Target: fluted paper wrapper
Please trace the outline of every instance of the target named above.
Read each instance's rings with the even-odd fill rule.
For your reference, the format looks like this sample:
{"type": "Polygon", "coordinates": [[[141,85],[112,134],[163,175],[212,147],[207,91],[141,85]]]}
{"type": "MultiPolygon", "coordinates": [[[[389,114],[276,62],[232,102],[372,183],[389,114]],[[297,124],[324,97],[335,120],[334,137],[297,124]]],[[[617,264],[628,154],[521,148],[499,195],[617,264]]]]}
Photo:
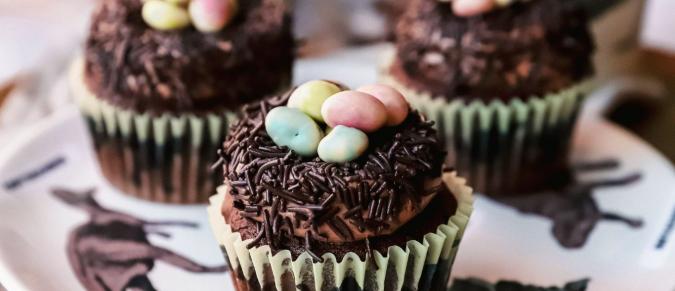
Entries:
{"type": "Polygon", "coordinates": [[[221,169],[211,171],[210,167],[217,158],[217,151],[225,135],[229,123],[234,120],[236,114],[228,112],[201,115],[191,114],[176,115],[164,114],[159,116],[122,109],[109,104],[93,95],[83,82],[83,60],[77,60],[71,69],[71,88],[91,134],[102,173],[112,185],[127,194],[151,201],[181,204],[206,203],[222,179],[221,169]]]}
{"type": "Polygon", "coordinates": [[[452,173],[443,175],[444,182],[456,198],[458,203],[457,211],[446,224],[439,225],[436,232],[426,234],[422,241],[409,240],[404,248],[392,245],[384,255],[375,250],[372,258],[363,259],[354,253],[347,253],[340,262],[333,253],[328,253],[321,255],[323,262],[314,262],[308,253],[303,253],[294,260],[289,250],[281,250],[273,254],[269,246],[247,248],[247,243],[251,240],[243,241],[241,235],[226,224],[221,212],[221,206],[227,191],[227,186],[221,186],[215,196],[211,197],[208,211],[212,229],[231,268],[233,279],[238,290],[401,290],[445,290],[456,254],[473,208],[472,189],[465,185],[465,180],[452,173]]]}
{"type": "Polygon", "coordinates": [[[408,88],[388,73],[388,64],[381,74],[381,81],[398,89],[404,94],[413,107],[419,110],[436,123],[441,138],[448,152],[448,165],[454,165],[461,176],[466,178],[475,190],[491,196],[505,196],[524,194],[544,188],[558,175],[566,174],[572,134],[583,99],[587,84],[581,83],[564,90],[543,96],[534,96],[527,98],[513,98],[506,102],[499,100],[488,102],[480,100],[462,100],[436,96],[408,88]]]}

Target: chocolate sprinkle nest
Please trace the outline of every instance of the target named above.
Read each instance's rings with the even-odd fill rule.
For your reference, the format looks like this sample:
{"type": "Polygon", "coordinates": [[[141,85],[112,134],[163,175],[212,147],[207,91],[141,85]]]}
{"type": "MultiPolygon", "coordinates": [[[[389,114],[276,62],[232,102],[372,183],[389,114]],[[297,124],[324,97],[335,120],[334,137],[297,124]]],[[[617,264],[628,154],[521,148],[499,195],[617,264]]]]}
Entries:
{"type": "Polygon", "coordinates": [[[269,109],[287,104],[289,93],[242,108],[243,118],[233,126],[220,154],[221,158],[217,164],[224,166],[225,182],[229,186],[234,208],[247,220],[257,226],[258,234],[249,245],[256,245],[263,241],[274,249],[279,245],[279,240],[293,235],[295,229],[305,229],[305,248],[311,252],[311,242],[315,240],[326,241],[326,236],[318,227],[325,225],[343,241],[353,241],[352,228],[377,234],[392,227],[393,219],[399,215],[405,205],[411,205],[419,211],[422,198],[437,192],[438,188],[426,189],[425,182],[441,177],[444,152],[441,148],[431,121],[425,121],[421,115],[413,111],[401,125],[382,129],[370,135],[370,148],[357,160],[343,164],[326,163],[317,157],[311,158],[301,157],[285,147],[277,146],[264,130],[264,120],[269,109]],[[337,215],[342,205],[347,211],[342,215],[337,215]]]}
{"type": "Polygon", "coordinates": [[[449,98],[457,98],[490,100],[497,99],[508,100],[513,97],[527,98],[561,90],[586,79],[593,73],[592,54],[595,49],[584,8],[575,1],[545,0],[517,2],[505,9],[500,9],[474,17],[462,17],[455,15],[448,3],[435,0],[411,0],[396,26],[396,57],[389,71],[398,81],[415,90],[449,98]]]}
{"type": "Polygon", "coordinates": [[[217,33],[203,33],[192,27],[171,31],[159,31],[148,26],[142,19],[143,0],[102,0],[92,18],[92,23],[85,47],[85,73],[84,80],[92,93],[116,106],[141,112],[149,111],[154,113],[213,112],[228,109],[234,110],[242,105],[273,94],[289,85],[295,48],[291,27],[291,19],[289,8],[284,0],[255,0],[239,1],[239,12],[230,25],[217,33]]]}

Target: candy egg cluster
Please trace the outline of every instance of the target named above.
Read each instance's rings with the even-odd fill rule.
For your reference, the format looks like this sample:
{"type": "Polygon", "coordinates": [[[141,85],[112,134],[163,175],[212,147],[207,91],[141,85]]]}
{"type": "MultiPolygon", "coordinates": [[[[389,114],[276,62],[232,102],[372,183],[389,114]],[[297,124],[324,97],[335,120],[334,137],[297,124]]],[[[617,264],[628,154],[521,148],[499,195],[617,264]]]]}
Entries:
{"type": "Polygon", "coordinates": [[[204,32],[215,32],[224,28],[235,17],[238,6],[236,0],[146,0],[143,5],[142,12],[142,18],[148,25],[158,30],[174,30],[186,28],[191,24],[198,30],[204,32]]]}
{"type": "Polygon", "coordinates": [[[318,155],[323,161],[334,163],[345,163],[356,159],[368,149],[369,139],[367,134],[375,132],[385,126],[396,126],[402,123],[409,113],[409,106],[403,95],[391,87],[377,84],[362,87],[354,91],[346,90],[334,83],[321,80],[316,80],[302,84],[291,93],[286,107],[276,107],[269,112],[265,119],[265,128],[272,140],[279,146],[286,146],[301,156],[310,157],[318,155]]]}

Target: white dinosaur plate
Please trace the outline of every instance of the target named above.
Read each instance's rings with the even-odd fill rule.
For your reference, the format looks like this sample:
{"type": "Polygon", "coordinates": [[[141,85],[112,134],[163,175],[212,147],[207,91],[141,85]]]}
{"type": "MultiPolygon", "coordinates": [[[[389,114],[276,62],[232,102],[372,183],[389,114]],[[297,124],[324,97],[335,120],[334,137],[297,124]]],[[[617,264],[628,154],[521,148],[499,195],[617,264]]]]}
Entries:
{"type": "MultiPolygon", "coordinates": [[[[74,108],[65,108],[9,141],[4,141],[0,155],[0,282],[10,290],[80,290],[85,288],[80,281],[89,282],[88,289],[95,290],[95,285],[104,285],[114,290],[129,286],[149,291],[151,286],[159,290],[233,290],[228,274],[217,268],[225,263],[208,227],[205,206],[169,206],[150,203],[129,198],[113,189],[102,177],[95,162],[83,122],[74,108]]],[[[575,139],[574,156],[577,161],[596,161],[612,158],[619,162],[618,168],[582,174],[582,181],[605,181],[640,173],[641,179],[620,187],[599,188],[588,198],[595,202],[589,210],[608,214],[608,220],[599,220],[581,248],[563,248],[553,234],[551,221],[542,216],[522,214],[512,208],[481,197],[476,200],[476,209],[454,268],[454,277],[474,277],[494,281],[507,279],[548,286],[590,277],[589,291],[628,291],[637,290],[672,291],[675,287],[675,234],[671,233],[675,219],[675,174],[671,165],[650,147],[626,132],[601,120],[584,116],[575,139]],[[640,219],[643,226],[634,229],[616,218],[622,216],[640,219]]],[[[296,71],[296,80],[302,81],[314,78],[341,79],[351,86],[374,82],[379,47],[349,52],[343,52],[324,58],[301,61],[296,71]]]]}

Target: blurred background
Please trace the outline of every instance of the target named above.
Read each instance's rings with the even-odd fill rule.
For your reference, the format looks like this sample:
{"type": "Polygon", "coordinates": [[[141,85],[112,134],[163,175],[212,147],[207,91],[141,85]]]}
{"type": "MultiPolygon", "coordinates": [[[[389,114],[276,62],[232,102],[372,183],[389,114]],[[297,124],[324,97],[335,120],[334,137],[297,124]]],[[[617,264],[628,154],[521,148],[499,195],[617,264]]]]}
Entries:
{"type": "MultiPolygon", "coordinates": [[[[598,106],[598,112],[648,141],[675,163],[675,34],[675,0],[572,0],[585,1],[595,18],[593,27],[597,40],[596,69],[596,92],[591,98],[598,106]]],[[[0,0],[0,141],[11,139],[16,132],[71,102],[64,79],[64,73],[71,59],[80,49],[87,27],[90,13],[97,0],[0,0]]],[[[295,4],[295,32],[301,43],[297,53],[306,58],[321,56],[347,47],[364,46],[388,41],[396,17],[406,0],[293,0],[295,4]]]]}

